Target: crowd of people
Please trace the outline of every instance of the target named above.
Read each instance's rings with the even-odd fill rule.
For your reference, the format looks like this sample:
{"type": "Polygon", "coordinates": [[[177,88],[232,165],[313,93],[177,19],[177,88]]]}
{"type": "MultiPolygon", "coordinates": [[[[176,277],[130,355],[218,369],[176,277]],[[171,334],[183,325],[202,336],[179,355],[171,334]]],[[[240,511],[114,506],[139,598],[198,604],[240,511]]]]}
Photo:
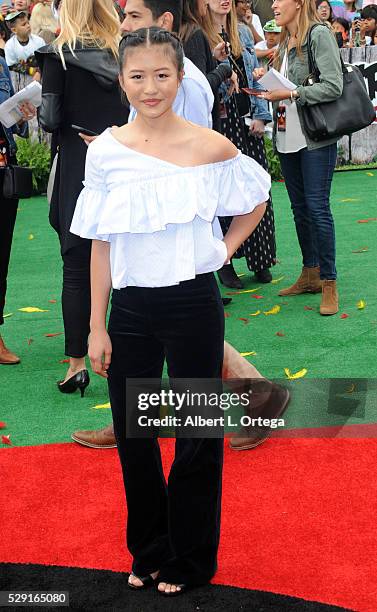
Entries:
{"type": "MultiPolygon", "coordinates": [[[[358,21],[354,20],[355,6],[344,2],[348,17],[336,16],[331,2],[311,0],[260,0],[253,5],[245,0],[79,0],[44,0],[31,4],[29,0],[14,0],[11,10],[3,10],[5,60],[0,58],[0,78],[7,82],[7,97],[13,93],[9,70],[23,62],[35,66],[43,87],[39,123],[52,137],[54,172],[49,221],[59,237],[63,265],[62,304],[66,351],[70,366],[56,388],[63,393],[84,392],[91,380],[85,363],[88,351],[93,370],[108,380],[113,423],[100,431],[77,431],[72,438],[93,449],[118,447],[128,503],[127,543],[134,559],[128,586],[140,590],[157,580],[159,592],[167,596],[180,594],[189,586],[208,582],[215,573],[220,523],[223,439],[178,439],[168,485],[164,481],[159,448],[156,439],[126,439],[126,378],[161,378],[165,358],[171,378],[250,379],[253,414],[274,418],[283,414],[289,399],[287,391],[267,380],[224,341],[224,309],[213,272],[226,287],[244,287],[231,262],[242,257],[258,283],[271,283],[276,257],[275,225],[264,139],[265,127],[273,121],[273,142],[281,162],[302,257],[302,271],[296,282],[278,293],[283,296],[321,292],[320,315],[335,315],[339,309],[336,279],[334,223],[330,207],[330,188],[337,155],[336,138],[314,142],[305,130],[302,115],[305,106],[336,100],[342,93],[342,71],[336,34],[345,19],[371,39],[365,44],[374,44],[376,21],[374,5],[363,7],[358,21]],[[258,80],[272,66],[298,87],[265,91],[258,80]],[[309,72],[307,39],[309,33],[321,80],[313,85],[303,85],[309,72]],[[205,492],[205,513],[198,511],[198,498],[205,492]],[[112,302],[108,329],[105,319],[111,290],[112,302]]],[[[8,264],[18,201],[0,201],[8,220],[0,228],[0,325],[3,321],[8,264]]],[[[252,449],[269,437],[269,428],[243,428],[229,442],[234,450],[252,449]]],[[[15,145],[12,133],[23,131],[34,110],[27,106],[22,122],[11,130],[2,127],[0,135],[14,160],[15,145]]],[[[0,364],[17,364],[21,360],[0,341],[0,364]]]]}

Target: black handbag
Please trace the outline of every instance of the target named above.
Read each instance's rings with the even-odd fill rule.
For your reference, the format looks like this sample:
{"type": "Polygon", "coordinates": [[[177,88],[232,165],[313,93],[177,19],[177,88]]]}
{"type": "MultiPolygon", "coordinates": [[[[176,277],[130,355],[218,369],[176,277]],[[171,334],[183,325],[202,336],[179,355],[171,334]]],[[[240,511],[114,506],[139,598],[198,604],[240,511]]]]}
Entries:
{"type": "MultiPolygon", "coordinates": [[[[315,141],[320,141],[352,134],[370,125],[376,118],[375,110],[367,92],[362,74],[356,66],[345,63],[340,55],[343,77],[343,91],[341,96],[334,101],[302,106],[301,108],[304,128],[309,137],[315,141]]],[[[309,30],[307,43],[310,74],[305,81],[303,85],[312,85],[319,81],[320,74],[313,57],[311,46],[311,32],[316,25],[309,30]]]]}
{"type": "Polygon", "coordinates": [[[22,199],[31,198],[33,190],[32,173],[32,169],[14,165],[10,165],[0,169],[3,171],[3,197],[7,199],[22,199]]]}

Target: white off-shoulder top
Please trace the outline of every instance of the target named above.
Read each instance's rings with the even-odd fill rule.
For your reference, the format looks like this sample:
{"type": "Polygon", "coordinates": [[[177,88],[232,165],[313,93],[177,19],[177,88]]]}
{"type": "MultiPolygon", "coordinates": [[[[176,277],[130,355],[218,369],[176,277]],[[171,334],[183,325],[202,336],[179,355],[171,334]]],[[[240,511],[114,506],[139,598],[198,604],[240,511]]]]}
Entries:
{"type": "Polygon", "coordinates": [[[183,167],[134,150],[117,141],[108,129],[89,145],[87,154],[84,187],[78,199],[70,231],[84,238],[109,241],[112,285],[116,290],[127,286],[156,287],[175,285],[182,281],[192,279],[198,274],[215,271],[222,267],[227,258],[227,250],[224,242],[214,235],[212,223],[217,216],[229,216],[246,214],[268,199],[270,186],[270,176],[257,162],[239,152],[234,158],[221,162],[191,167],[183,167]]]}

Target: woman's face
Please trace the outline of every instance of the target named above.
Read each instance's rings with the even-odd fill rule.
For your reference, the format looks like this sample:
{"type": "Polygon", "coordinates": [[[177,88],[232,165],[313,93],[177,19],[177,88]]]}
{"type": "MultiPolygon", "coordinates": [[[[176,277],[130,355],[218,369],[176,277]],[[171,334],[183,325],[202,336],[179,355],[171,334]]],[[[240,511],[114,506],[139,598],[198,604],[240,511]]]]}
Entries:
{"type": "Polygon", "coordinates": [[[221,15],[221,16],[229,14],[232,8],[232,0],[209,0],[208,4],[212,13],[216,15],[221,15]]]}
{"type": "Polygon", "coordinates": [[[330,8],[327,2],[325,1],[318,6],[317,11],[319,17],[321,21],[328,21],[330,17],[330,8]]]}
{"type": "Polygon", "coordinates": [[[179,85],[183,77],[183,72],[179,75],[168,45],[155,45],[146,49],[146,46],[126,50],[126,58],[122,72],[119,77],[120,85],[125,92],[130,103],[142,116],[152,119],[157,118],[170,111],[176,97],[179,85]]]}
{"type": "Polygon", "coordinates": [[[300,0],[273,0],[272,8],[276,22],[278,26],[286,26],[293,23],[297,20],[301,10],[302,5],[300,0]]]}
{"type": "Polygon", "coordinates": [[[342,35],[346,34],[346,31],[342,24],[338,23],[339,22],[334,22],[331,27],[333,32],[335,33],[339,32],[343,34],[342,35]]]}
{"type": "Polygon", "coordinates": [[[197,10],[200,17],[205,17],[205,16],[207,12],[208,4],[208,0],[197,0],[197,10]]]}

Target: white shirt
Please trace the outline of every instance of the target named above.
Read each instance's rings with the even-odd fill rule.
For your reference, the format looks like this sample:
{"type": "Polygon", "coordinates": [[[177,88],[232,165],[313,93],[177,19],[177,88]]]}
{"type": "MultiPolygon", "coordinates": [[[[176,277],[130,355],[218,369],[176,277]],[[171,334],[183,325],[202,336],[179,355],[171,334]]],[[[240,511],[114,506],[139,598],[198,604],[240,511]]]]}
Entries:
{"type": "Polygon", "coordinates": [[[110,258],[112,285],[115,290],[128,286],[157,287],[174,285],[185,280],[194,279],[196,275],[220,269],[227,258],[226,244],[213,234],[212,222],[217,215],[230,216],[250,213],[257,205],[268,200],[271,181],[269,175],[257,162],[239,152],[237,156],[223,162],[184,168],[152,156],[135,151],[117,141],[109,128],[89,146],[86,161],[84,188],[78,199],[70,231],[84,238],[110,241],[110,258]]]}
{"type": "MultiPolygon", "coordinates": [[[[212,128],[212,111],[214,100],[214,96],[207,79],[203,73],[195,66],[192,61],[185,57],[184,60],[184,76],[173,105],[173,111],[179,116],[200,126],[205,127],[212,128]]],[[[128,122],[134,121],[137,113],[135,109],[131,106],[128,122]]]]}
{"type": "Polygon", "coordinates": [[[16,64],[21,61],[26,61],[29,57],[33,55],[36,50],[46,45],[45,41],[40,37],[31,33],[29,36],[29,41],[27,45],[21,45],[18,40],[16,35],[14,35],[9,39],[5,45],[5,56],[6,62],[8,66],[12,66],[16,64]]]}
{"type": "MultiPolygon", "coordinates": [[[[286,130],[283,132],[279,132],[277,125],[276,138],[276,148],[279,153],[292,153],[300,151],[307,146],[306,138],[302,130],[297,109],[296,101],[284,100],[281,104],[285,106],[286,120],[286,130]]],[[[286,51],[280,71],[283,76],[287,76],[288,72],[288,57],[286,51]]]]}

